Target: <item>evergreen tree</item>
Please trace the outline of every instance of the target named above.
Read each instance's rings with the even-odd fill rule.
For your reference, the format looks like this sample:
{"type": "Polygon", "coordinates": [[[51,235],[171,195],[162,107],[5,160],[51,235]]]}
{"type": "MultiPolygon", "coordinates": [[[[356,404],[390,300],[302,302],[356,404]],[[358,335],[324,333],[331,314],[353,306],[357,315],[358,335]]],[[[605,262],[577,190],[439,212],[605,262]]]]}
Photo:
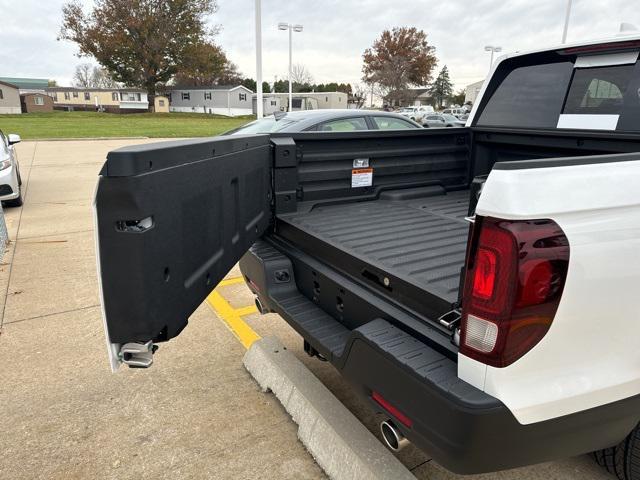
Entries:
{"type": "Polygon", "coordinates": [[[442,108],[444,101],[452,95],[453,91],[453,85],[450,79],[448,69],[446,65],[444,65],[437,77],[430,87],[429,92],[436,103],[437,108],[442,108]]]}

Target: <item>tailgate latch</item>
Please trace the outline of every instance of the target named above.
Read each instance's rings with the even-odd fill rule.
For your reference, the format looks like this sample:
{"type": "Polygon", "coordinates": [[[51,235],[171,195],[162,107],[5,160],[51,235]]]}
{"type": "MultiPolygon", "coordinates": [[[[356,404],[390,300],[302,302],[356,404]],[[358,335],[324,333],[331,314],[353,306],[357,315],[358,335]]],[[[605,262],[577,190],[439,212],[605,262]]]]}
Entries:
{"type": "Polygon", "coordinates": [[[147,368],[151,366],[153,362],[153,354],[158,346],[154,346],[151,340],[144,343],[131,342],[123,345],[120,350],[120,358],[121,362],[127,365],[131,368],[147,368]]]}

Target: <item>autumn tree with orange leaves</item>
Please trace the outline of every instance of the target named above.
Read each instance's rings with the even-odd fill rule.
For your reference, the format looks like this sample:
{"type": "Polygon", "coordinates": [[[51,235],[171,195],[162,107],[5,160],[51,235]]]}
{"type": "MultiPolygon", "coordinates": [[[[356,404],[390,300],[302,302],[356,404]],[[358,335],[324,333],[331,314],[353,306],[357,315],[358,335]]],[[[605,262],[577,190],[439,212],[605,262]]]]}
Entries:
{"type": "Polygon", "coordinates": [[[407,98],[408,88],[427,85],[431,80],[432,73],[437,63],[435,48],[428,43],[426,33],[413,27],[397,27],[390,30],[385,30],[373,44],[371,48],[366,49],[363,55],[363,81],[377,90],[377,94],[388,103],[398,102],[407,98]]]}
{"type": "Polygon", "coordinates": [[[73,0],[63,6],[63,20],[59,38],[75,42],[79,48],[79,55],[93,57],[105,68],[113,79],[126,85],[145,88],[148,93],[151,107],[158,86],[167,83],[178,74],[182,79],[193,78],[195,82],[212,81],[227,74],[235,68],[228,60],[221,48],[212,41],[217,29],[207,26],[207,18],[217,10],[216,0],[96,0],[92,10],[86,14],[80,0],[73,0]]]}

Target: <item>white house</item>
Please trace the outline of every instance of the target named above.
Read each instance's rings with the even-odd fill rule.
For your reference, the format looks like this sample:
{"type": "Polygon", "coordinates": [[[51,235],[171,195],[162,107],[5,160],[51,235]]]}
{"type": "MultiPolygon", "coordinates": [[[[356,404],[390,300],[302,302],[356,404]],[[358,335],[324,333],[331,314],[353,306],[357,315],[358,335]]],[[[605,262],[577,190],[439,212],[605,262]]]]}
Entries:
{"type": "Polygon", "coordinates": [[[173,87],[169,90],[168,94],[170,101],[170,112],[188,112],[212,114],[231,116],[251,115],[253,112],[253,92],[249,89],[240,85],[238,86],[221,86],[173,87]]]}

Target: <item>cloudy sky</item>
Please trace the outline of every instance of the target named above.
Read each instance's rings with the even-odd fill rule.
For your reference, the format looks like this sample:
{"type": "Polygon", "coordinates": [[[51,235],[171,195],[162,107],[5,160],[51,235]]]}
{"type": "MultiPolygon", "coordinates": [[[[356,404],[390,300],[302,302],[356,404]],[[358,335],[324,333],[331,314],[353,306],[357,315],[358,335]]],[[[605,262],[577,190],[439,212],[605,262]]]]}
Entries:
{"type": "MultiPolygon", "coordinates": [[[[294,62],[305,64],[316,82],[332,81],[358,83],[361,77],[361,54],[384,29],[396,26],[414,26],[427,32],[429,41],[436,49],[440,67],[447,63],[454,82],[458,88],[483,78],[488,68],[489,54],[482,50],[486,44],[501,45],[505,51],[530,49],[559,42],[567,0],[295,0],[262,0],[264,77],[269,82],[287,75],[288,43],[287,33],[276,30],[279,21],[304,24],[304,32],[294,35],[294,62]]],[[[62,85],[69,84],[76,64],[83,61],[74,56],[77,50],[72,43],[55,41],[61,20],[62,0],[0,0],[0,9],[3,13],[0,34],[0,76],[26,76],[54,78],[62,85]]],[[[255,77],[253,0],[218,0],[219,10],[209,21],[222,27],[217,39],[245,76],[255,77]]],[[[568,41],[610,36],[616,32],[621,21],[630,22],[640,27],[640,10],[635,2],[624,0],[574,0],[568,41]]]]}

